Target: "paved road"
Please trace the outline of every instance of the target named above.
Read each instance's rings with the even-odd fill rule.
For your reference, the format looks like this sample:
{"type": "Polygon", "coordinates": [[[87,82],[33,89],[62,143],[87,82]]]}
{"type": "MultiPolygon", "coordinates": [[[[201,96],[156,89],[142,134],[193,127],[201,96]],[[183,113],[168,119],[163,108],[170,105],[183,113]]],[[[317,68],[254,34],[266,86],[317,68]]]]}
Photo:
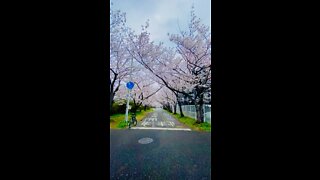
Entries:
{"type": "Polygon", "coordinates": [[[211,133],[191,131],[189,128],[179,122],[166,112],[161,109],[157,109],[151,113],[134,127],[132,129],[116,130],[111,130],[110,135],[110,179],[167,179],[201,179],[211,179],[211,133]]]}
{"type": "Polygon", "coordinates": [[[133,127],[132,129],[159,129],[160,131],[160,128],[164,130],[182,130],[191,131],[191,129],[186,126],[178,121],[173,117],[162,109],[161,108],[157,108],[154,112],[148,114],[142,121],[138,123],[137,127],[133,127]]]}
{"type": "Polygon", "coordinates": [[[147,130],[138,130],[127,129],[123,130],[111,130],[110,135],[110,179],[157,179],[155,180],[164,179],[168,180],[173,179],[189,179],[200,180],[211,179],[211,133],[191,131],[147,130]],[[139,141],[143,138],[150,138],[154,141],[148,144],[140,144],[139,141]]]}

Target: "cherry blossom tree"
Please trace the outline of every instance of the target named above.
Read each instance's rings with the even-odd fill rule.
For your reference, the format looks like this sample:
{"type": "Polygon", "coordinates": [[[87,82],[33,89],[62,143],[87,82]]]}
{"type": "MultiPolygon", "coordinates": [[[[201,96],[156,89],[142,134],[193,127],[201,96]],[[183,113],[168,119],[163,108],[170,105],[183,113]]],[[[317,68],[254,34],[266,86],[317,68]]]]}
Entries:
{"type": "Polygon", "coordinates": [[[201,24],[201,20],[195,15],[194,7],[192,7],[191,14],[191,19],[188,31],[184,31],[180,30],[180,34],[174,34],[170,35],[170,41],[176,44],[176,48],[177,52],[183,60],[184,65],[176,66],[173,70],[176,72],[179,79],[185,82],[184,92],[188,93],[196,107],[197,117],[197,122],[199,123],[203,122],[204,115],[203,108],[204,101],[205,97],[205,93],[210,93],[211,87],[211,35],[209,27],[203,24],[201,24]]]}
{"type": "Polygon", "coordinates": [[[179,104],[180,115],[184,117],[181,106],[181,101],[179,97],[184,96],[190,98],[196,107],[197,115],[197,123],[203,122],[203,104],[209,96],[211,87],[211,35],[209,27],[201,23],[201,21],[195,14],[194,7],[191,8],[191,18],[188,30],[184,31],[180,30],[180,34],[168,34],[171,42],[175,43],[175,48],[168,48],[161,42],[157,44],[150,40],[150,34],[147,30],[149,26],[149,21],[142,27],[141,32],[136,33],[125,25],[125,14],[118,11],[110,11],[110,86],[111,92],[110,97],[111,101],[115,95],[123,98],[126,93],[126,89],[123,83],[128,81],[129,73],[134,74],[135,79],[133,80],[136,86],[132,91],[134,110],[142,105],[150,104],[155,94],[159,91],[162,97],[161,103],[174,105],[174,109],[179,104]],[[130,61],[134,59],[134,69],[130,69],[130,61]],[[162,86],[167,88],[160,91],[162,86]],[[157,88],[154,84],[158,84],[157,88]]]}
{"type": "MultiPolygon", "coordinates": [[[[130,93],[131,95],[130,99],[132,99],[132,103],[131,112],[136,112],[138,108],[144,105],[146,109],[146,105],[151,105],[152,101],[148,101],[160,90],[161,90],[162,86],[156,86],[156,82],[153,81],[145,72],[141,71],[136,71],[134,74],[134,78],[130,79],[134,82],[135,85],[133,89],[132,89],[130,93]]],[[[117,93],[117,98],[120,99],[126,99],[126,95],[127,95],[129,90],[124,86],[126,85],[122,85],[117,93]]]]}
{"type": "Polygon", "coordinates": [[[150,35],[147,30],[149,24],[148,20],[145,26],[143,26],[141,33],[137,34],[130,32],[128,38],[128,51],[132,57],[156,77],[158,78],[160,84],[162,84],[172,91],[176,96],[183,95],[191,98],[196,107],[197,115],[197,123],[203,122],[203,117],[204,115],[203,108],[205,93],[210,93],[211,83],[211,35],[209,27],[201,23],[200,19],[195,16],[194,7],[192,7],[191,14],[191,18],[188,31],[184,31],[180,30],[180,34],[169,34],[170,38],[170,41],[176,44],[176,49],[175,53],[171,48],[164,47],[162,43],[156,44],[152,41],[150,41],[150,35]]]}
{"type": "Polygon", "coordinates": [[[161,90],[162,86],[154,86],[157,84],[152,79],[148,78],[148,77],[147,73],[143,72],[139,72],[139,75],[137,72],[137,77],[134,78],[133,82],[135,83],[136,87],[136,88],[132,90],[132,96],[133,104],[132,111],[135,112],[140,106],[144,105],[145,109],[147,105],[150,105],[150,101],[147,101],[153,96],[160,90],[161,90]]]}
{"type": "Polygon", "coordinates": [[[161,86],[155,89],[154,88],[155,82],[148,78],[148,75],[143,71],[143,67],[138,63],[131,61],[133,60],[128,50],[128,45],[127,40],[128,32],[133,32],[130,28],[126,26],[126,14],[118,10],[114,10],[110,9],[110,109],[116,95],[116,99],[126,99],[127,89],[125,83],[132,80],[135,84],[135,88],[131,91],[133,102],[133,106],[131,110],[135,112],[141,105],[145,105],[145,108],[149,104],[148,99],[154,95],[158,91],[162,88],[161,86]]]}
{"type": "Polygon", "coordinates": [[[177,99],[175,95],[172,91],[165,87],[163,88],[157,93],[157,97],[156,101],[157,101],[163,105],[161,106],[163,106],[167,109],[171,111],[172,109],[173,111],[173,113],[176,114],[177,99]]]}
{"type": "MultiPolygon", "coordinates": [[[[164,47],[162,42],[156,44],[152,41],[150,41],[150,33],[148,33],[147,29],[150,23],[147,21],[145,26],[142,26],[142,30],[140,34],[135,34],[132,30],[129,34],[128,39],[128,51],[133,59],[134,59],[139,63],[154,76],[157,78],[157,82],[162,85],[165,86],[177,95],[180,93],[187,95],[189,94],[185,92],[179,88],[175,87],[177,85],[176,82],[172,81],[172,78],[178,78],[173,76],[172,75],[172,64],[176,63],[175,54],[174,50],[171,48],[164,47]]],[[[181,116],[183,116],[183,113],[180,107],[181,116]]],[[[180,106],[182,105],[178,102],[180,106]]]]}
{"type": "Polygon", "coordinates": [[[113,103],[116,92],[119,91],[120,86],[124,78],[129,75],[131,71],[130,66],[130,57],[126,49],[126,45],[125,38],[127,29],[126,24],[126,14],[121,12],[120,10],[112,10],[110,7],[110,79],[109,83],[110,89],[110,109],[113,103]]]}

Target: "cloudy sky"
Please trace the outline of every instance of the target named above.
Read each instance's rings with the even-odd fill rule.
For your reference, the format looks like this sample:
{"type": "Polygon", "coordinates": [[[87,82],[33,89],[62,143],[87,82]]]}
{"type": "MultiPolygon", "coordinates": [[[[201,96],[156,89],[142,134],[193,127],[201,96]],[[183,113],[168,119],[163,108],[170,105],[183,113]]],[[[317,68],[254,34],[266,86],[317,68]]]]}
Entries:
{"type": "Polygon", "coordinates": [[[201,19],[203,23],[210,27],[211,27],[211,0],[110,0],[113,4],[112,8],[121,10],[122,12],[126,12],[127,18],[127,25],[137,32],[141,31],[141,25],[144,25],[148,18],[150,21],[149,31],[151,34],[151,39],[156,42],[160,42],[161,41],[165,43],[165,45],[172,46],[172,45],[168,39],[167,33],[175,34],[178,33],[179,25],[182,30],[187,28],[190,17],[190,10],[193,3],[195,7],[195,12],[197,16],[201,19]]]}

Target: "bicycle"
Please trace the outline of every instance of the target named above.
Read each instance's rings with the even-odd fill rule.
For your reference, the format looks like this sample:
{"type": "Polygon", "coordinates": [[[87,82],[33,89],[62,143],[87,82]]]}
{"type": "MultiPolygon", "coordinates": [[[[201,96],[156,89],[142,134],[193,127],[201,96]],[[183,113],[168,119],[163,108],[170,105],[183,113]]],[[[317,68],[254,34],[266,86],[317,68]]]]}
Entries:
{"type": "Polygon", "coordinates": [[[131,118],[128,122],[128,126],[130,130],[131,126],[132,125],[136,126],[137,125],[137,121],[135,113],[132,113],[131,118]]]}

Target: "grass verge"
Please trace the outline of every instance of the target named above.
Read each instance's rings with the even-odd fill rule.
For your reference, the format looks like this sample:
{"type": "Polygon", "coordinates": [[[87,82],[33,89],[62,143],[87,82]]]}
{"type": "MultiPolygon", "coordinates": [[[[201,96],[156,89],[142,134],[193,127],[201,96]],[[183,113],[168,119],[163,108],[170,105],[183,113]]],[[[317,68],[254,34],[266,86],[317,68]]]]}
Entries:
{"type": "MultiPolygon", "coordinates": [[[[110,128],[113,129],[122,129],[127,127],[127,124],[125,122],[125,114],[115,114],[111,116],[110,117],[110,128]]],[[[142,110],[141,112],[137,112],[136,114],[136,118],[138,122],[142,120],[147,114],[155,110],[152,108],[150,109],[149,109],[145,111],[142,110]]],[[[130,119],[130,115],[129,113],[129,117],[130,119]]]]}
{"type": "Polygon", "coordinates": [[[186,117],[180,117],[180,114],[176,114],[170,113],[168,110],[167,112],[173,116],[179,121],[184,124],[188,126],[193,130],[198,131],[211,132],[211,124],[206,122],[198,124],[195,119],[188,117],[184,116],[186,117]]]}

